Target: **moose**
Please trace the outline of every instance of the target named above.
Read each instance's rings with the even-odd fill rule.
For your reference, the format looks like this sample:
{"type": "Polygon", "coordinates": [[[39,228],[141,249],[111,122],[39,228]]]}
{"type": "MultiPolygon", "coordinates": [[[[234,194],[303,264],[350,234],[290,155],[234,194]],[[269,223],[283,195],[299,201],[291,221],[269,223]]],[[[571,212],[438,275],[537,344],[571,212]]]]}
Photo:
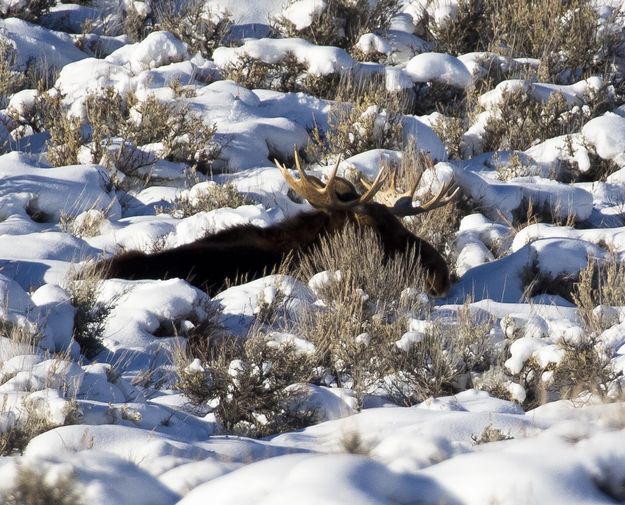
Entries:
{"type": "Polygon", "coordinates": [[[371,227],[380,240],[384,254],[381,263],[399,254],[417,254],[419,265],[423,268],[427,290],[434,296],[444,296],[450,285],[449,270],[445,259],[431,244],[409,232],[401,223],[401,217],[417,215],[445,205],[455,200],[459,190],[455,184],[448,184],[433,198],[421,206],[414,206],[413,201],[419,180],[404,194],[397,191],[396,172],[391,173],[390,188],[380,192],[387,179],[388,167],[384,166],[370,185],[363,181],[366,190],[362,195],[351,182],[337,175],[339,163],[335,165],[325,184],[316,177],[305,173],[295,150],[295,163],[299,178],[294,178],[286,167],[276,160],[276,165],[293,191],[308,201],[315,210],[301,213],[271,226],[261,227],[248,224],[235,226],[182,246],[149,254],[137,251],[130,251],[99,262],[104,277],[130,279],[156,279],[183,278],[212,295],[220,291],[227,282],[241,278],[252,280],[266,275],[281,264],[287,257],[306,253],[319,244],[322,237],[331,235],[350,223],[358,227],[371,227]],[[374,202],[373,198],[378,193],[394,192],[394,201],[392,206],[374,202]]]}

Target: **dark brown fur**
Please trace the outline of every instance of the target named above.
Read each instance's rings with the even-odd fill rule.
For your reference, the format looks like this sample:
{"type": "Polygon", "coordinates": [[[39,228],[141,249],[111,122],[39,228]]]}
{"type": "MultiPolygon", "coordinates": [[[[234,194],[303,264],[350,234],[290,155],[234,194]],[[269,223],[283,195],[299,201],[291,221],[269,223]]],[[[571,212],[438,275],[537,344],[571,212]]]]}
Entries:
{"type": "Polygon", "coordinates": [[[102,261],[100,265],[107,278],[142,279],[154,279],[183,278],[212,295],[222,289],[227,280],[243,278],[250,280],[266,275],[279,265],[289,254],[304,253],[317,244],[324,235],[331,234],[340,229],[348,222],[373,228],[379,236],[387,258],[414,250],[420,257],[420,264],[424,267],[429,291],[435,295],[443,295],[449,287],[449,272],[445,260],[429,243],[410,233],[386,207],[375,202],[357,205],[352,211],[316,211],[299,214],[280,223],[264,228],[251,225],[236,226],[182,246],[151,254],[139,252],[130,252],[102,261]]]}

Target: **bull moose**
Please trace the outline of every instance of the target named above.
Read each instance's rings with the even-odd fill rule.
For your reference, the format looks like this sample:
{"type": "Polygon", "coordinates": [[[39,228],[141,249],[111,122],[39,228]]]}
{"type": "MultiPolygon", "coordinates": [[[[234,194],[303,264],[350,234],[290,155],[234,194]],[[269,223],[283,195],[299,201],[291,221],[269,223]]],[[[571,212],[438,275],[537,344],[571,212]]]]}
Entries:
{"type": "Polygon", "coordinates": [[[340,230],[348,223],[373,229],[379,238],[385,256],[381,261],[399,254],[416,254],[424,271],[427,289],[434,296],[445,295],[450,285],[449,270],[445,259],[431,244],[409,232],[401,223],[401,217],[417,215],[445,205],[454,200],[459,190],[454,184],[448,184],[433,198],[421,206],[413,206],[413,200],[418,184],[418,180],[410,191],[400,195],[396,190],[395,172],[391,172],[391,191],[397,192],[392,207],[372,200],[386,182],[388,169],[384,166],[362,195],[350,181],[337,176],[338,162],[324,185],[320,179],[305,173],[295,151],[295,164],[300,177],[295,179],[284,165],[276,161],[276,165],[291,188],[314,207],[314,211],[303,212],[268,227],[261,227],[248,224],[235,226],[184,245],[150,254],[137,251],[131,251],[101,261],[99,265],[107,278],[141,279],[183,278],[212,295],[222,289],[227,281],[242,278],[250,280],[264,276],[278,266],[290,255],[304,254],[319,244],[322,238],[340,230]]]}

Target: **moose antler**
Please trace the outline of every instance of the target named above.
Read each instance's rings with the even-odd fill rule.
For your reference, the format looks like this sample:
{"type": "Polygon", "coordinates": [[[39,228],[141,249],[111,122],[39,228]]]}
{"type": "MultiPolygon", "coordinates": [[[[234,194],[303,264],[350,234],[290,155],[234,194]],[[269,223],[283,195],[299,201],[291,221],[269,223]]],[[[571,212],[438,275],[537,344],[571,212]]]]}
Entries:
{"type": "Polygon", "coordinates": [[[294,152],[295,164],[300,177],[299,179],[295,179],[286,167],[276,160],[274,162],[291,188],[298,194],[304,198],[313,206],[321,209],[325,208],[330,209],[350,209],[356,206],[370,201],[381,188],[384,183],[386,175],[386,170],[382,169],[371,184],[366,193],[348,201],[341,200],[337,191],[337,183],[339,183],[344,187],[347,185],[353,188],[350,182],[337,176],[338,167],[341,160],[339,157],[325,185],[316,177],[307,175],[301,166],[300,160],[296,149],[294,152]]]}
{"type": "MultiPolygon", "coordinates": [[[[460,195],[460,188],[453,180],[442,188],[439,193],[424,204],[417,206],[413,206],[414,197],[422,177],[422,171],[419,175],[409,191],[400,192],[397,187],[397,170],[392,170],[390,177],[390,184],[388,189],[377,192],[378,200],[382,203],[386,205],[393,214],[399,217],[413,216],[442,207],[455,200],[460,195]]],[[[370,189],[372,185],[363,177],[360,177],[360,181],[366,189],[370,189]]]]}

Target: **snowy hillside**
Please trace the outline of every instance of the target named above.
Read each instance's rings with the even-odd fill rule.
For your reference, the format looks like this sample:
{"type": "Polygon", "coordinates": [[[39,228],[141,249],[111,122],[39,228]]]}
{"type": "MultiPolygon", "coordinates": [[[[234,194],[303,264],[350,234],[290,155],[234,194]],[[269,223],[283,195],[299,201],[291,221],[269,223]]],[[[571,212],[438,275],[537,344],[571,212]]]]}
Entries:
{"type": "MultiPolygon", "coordinates": [[[[10,505],[339,504],[500,505],[625,503],[625,26],[625,5],[617,0],[261,0],[0,0],[0,467],[0,503],[10,505]],[[242,224],[266,228],[314,208],[286,182],[275,162],[294,168],[298,152],[308,172],[327,179],[333,168],[363,194],[382,169],[403,193],[416,183],[411,210],[456,184],[461,195],[447,205],[402,220],[403,227],[436,247],[451,270],[451,289],[441,298],[428,294],[428,275],[409,254],[387,261],[371,227],[348,228],[320,241],[319,247],[250,282],[233,278],[213,296],[184,279],[108,279],[97,262],[131,251],[164,252],[242,224]]],[[[392,188],[387,184],[375,197],[390,208],[392,188]]]]}

